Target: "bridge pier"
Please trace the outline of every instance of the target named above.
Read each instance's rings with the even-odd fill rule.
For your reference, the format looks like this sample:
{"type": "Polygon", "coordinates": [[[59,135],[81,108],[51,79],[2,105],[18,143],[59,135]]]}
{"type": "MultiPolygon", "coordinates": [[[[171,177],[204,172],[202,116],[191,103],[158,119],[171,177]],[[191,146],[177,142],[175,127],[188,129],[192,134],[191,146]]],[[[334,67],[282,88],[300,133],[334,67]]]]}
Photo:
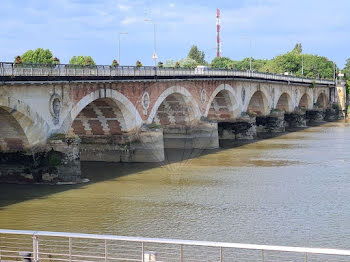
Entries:
{"type": "Polygon", "coordinates": [[[45,146],[31,150],[11,152],[0,152],[0,182],[40,183],[74,182],[80,182],[81,172],[80,168],[79,147],[79,140],[71,138],[59,137],[55,137],[54,139],[50,139],[45,146]]]}
{"type": "Polygon", "coordinates": [[[257,131],[258,135],[260,135],[264,136],[267,134],[280,133],[285,131],[284,111],[273,111],[270,115],[264,116],[257,116],[256,119],[257,131]]]}
{"type": "Polygon", "coordinates": [[[228,121],[218,123],[218,131],[220,140],[251,140],[255,139],[257,135],[256,126],[256,118],[252,117],[247,114],[246,115],[239,117],[239,118],[228,121]]]}
{"type": "Polygon", "coordinates": [[[146,127],[142,127],[135,133],[110,136],[83,136],[80,146],[81,161],[92,161],[115,162],[159,162],[164,161],[164,154],[163,133],[161,129],[153,129],[146,127]]]}
{"type": "Polygon", "coordinates": [[[323,109],[319,109],[315,108],[317,109],[306,110],[306,121],[307,125],[319,124],[325,122],[324,120],[325,116],[325,111],[323,109]]]}
{"type": "Polygon", "coordinates": [[[306,126],[306,112],[302,110],[296,110],[293,112],[284,114],[284,118],[287,131],[295,128],[305,128],[306,126]]]}
{"type": "Polygon", "coordinates": [[[174,126],[170,126],[164,127],[163,131],[164,139],[164,148],[167,149],[214,149],[219,148],[218,127],[217,123],[201,121],[201,122],[191,125],[174,126]]]}
{"type": "Polygon", "coordinates": [[[344,119],[344,114],[342,110],[337,107],[333,108],[327,108],[325,112],[325,115],[324,120],[327,121],[335,121],[339,120],[344,119]]]}

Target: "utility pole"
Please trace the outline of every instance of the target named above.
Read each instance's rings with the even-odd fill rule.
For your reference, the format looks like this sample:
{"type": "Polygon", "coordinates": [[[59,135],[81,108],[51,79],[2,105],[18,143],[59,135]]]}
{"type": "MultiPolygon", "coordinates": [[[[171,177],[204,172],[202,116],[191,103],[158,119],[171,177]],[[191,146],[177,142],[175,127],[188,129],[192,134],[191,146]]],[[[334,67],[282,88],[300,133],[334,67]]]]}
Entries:
{"type": "Polygon", "coordinates": [[[120,45],[121,40],[120,42],[120,37],[123,33],[125,35],[129,33],[127,32],[119,32],[118,37],[119,42],[118,45],[118,61],[121,66],[121,62],[120,49],[121,43],[120,45]]]}

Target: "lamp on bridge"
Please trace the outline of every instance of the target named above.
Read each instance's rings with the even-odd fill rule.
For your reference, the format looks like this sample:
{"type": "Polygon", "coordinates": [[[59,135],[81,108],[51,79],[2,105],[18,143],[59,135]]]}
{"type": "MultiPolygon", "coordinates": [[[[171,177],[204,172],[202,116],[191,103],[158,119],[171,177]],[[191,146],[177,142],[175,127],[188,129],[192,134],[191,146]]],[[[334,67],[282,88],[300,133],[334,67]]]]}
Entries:
{"type": "Polygon", "coordinates": [[[154,52],[152,58],[155,62],[155,66],[157,66],[157,60],[158,56],[157,58],[156,45],[156,24],[153,20],[149,19],[145,18],[147,19],[144,19],[145,22],[149,22],[153,24],[154,26],[154,52]]]}

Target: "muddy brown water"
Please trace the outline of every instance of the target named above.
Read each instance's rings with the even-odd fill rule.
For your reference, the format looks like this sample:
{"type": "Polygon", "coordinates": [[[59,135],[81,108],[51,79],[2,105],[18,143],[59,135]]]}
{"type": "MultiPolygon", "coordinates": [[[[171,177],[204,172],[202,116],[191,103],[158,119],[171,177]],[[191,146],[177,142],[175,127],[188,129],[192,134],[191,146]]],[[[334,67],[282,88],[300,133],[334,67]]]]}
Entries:
{"type": "Polygon", "coordinates": [[[185,155],[178,151],[167,151],[168,160],[172,157],[178,161],[161,166],[154,164],[140,164],[82,163],[84,176],[91,179],[90,183],[72,186],[24,185],[0,185],[0,228],[15,229],[61,231],[155,237],[281,245],[342,248],[350,248],[350,123],[336,122],[237,147],[204,152],[194,159],[180,159],[185,155]]]}

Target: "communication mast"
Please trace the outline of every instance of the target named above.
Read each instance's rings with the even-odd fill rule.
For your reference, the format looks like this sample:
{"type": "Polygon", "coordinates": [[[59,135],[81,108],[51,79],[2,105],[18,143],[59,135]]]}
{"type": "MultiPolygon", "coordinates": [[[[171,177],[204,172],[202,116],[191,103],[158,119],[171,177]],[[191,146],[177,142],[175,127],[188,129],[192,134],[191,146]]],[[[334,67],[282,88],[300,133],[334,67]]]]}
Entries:
{"type": "Polygon", "coordinates": [[[221,57],[221,39],[220,34],[221,26],[220,17],[221,17],[220,13],[220,9],[218,8],[217,7],[217,12],[216,16],[217,20],[216,24],[217,30],[217,52],[216,56],[219,57],[221,57]]]}

